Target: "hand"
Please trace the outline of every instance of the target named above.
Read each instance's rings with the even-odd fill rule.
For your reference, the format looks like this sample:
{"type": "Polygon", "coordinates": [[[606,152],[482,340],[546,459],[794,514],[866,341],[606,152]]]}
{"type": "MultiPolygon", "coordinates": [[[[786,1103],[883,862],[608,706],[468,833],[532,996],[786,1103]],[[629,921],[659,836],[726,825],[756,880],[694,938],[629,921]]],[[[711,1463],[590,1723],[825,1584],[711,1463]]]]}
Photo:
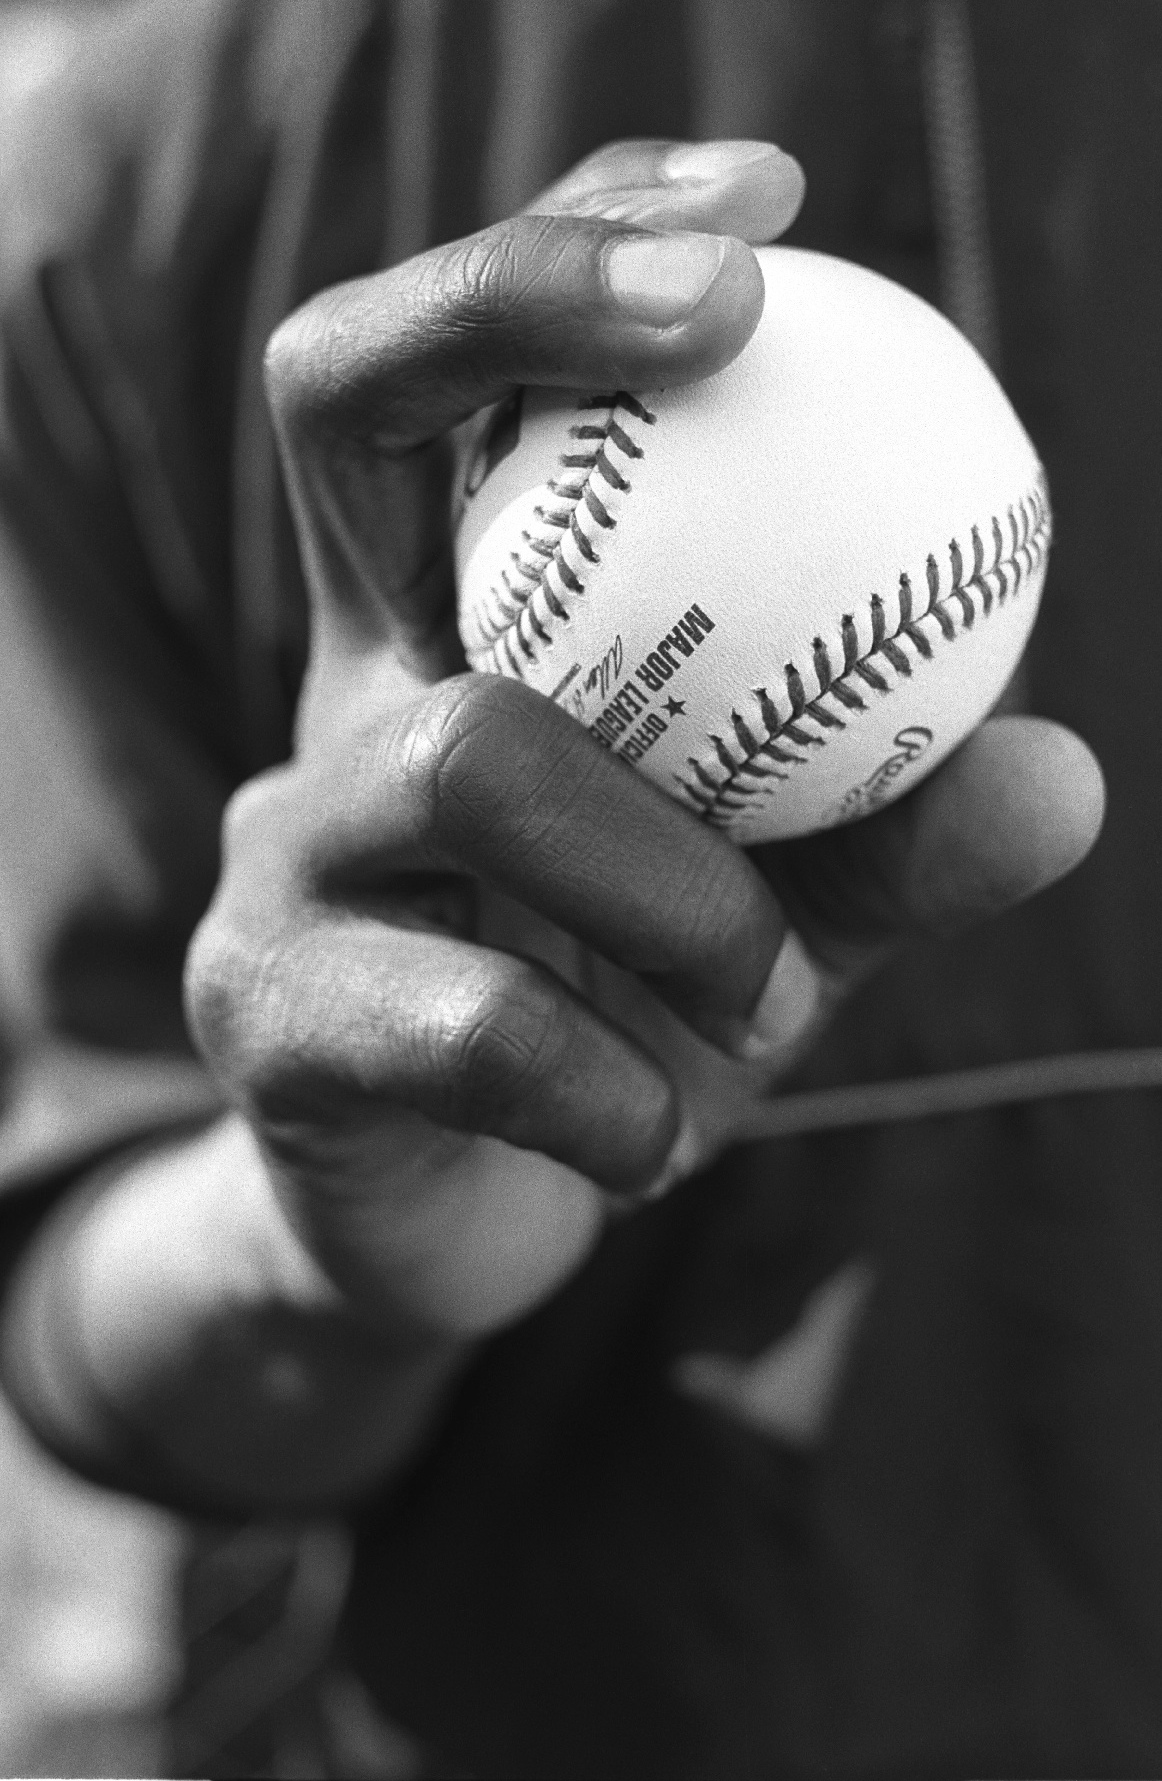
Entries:
{"type": "Polygon", "coordinates": [[[611,1204],[700,1166],[730,1135],[715,1112],[727,1093],[766,1091],[841,996],[903,934],[988,913],[1052,880],[1083,855],[1100,823],[1100,774],[1082,745],[1056,727],[1013,719],[987,726],[915,796],[852,831],[748,858],[608,755],[556,707],[517,684],[459,675],[447,530],[448,430],[519,384],[644,388],[706,376],[741,351],[760,315],[762,279],[747,245],[779,234],[798,208],[802,176],[779,152],[748,144],[689,149],[620,144],[582,164],[523,217],[315,299],[280,329],[269,350],[269,391],[313,606],[311,656],[294,761],[244,788],[229,810],[221,889],[190,953],[191,1025],[213,1067],[256,1130],[287,1218],[358,1315],[379,1327],[466,1337],[498,1327],[557,1286],[591,1250],[611,1204]]]}

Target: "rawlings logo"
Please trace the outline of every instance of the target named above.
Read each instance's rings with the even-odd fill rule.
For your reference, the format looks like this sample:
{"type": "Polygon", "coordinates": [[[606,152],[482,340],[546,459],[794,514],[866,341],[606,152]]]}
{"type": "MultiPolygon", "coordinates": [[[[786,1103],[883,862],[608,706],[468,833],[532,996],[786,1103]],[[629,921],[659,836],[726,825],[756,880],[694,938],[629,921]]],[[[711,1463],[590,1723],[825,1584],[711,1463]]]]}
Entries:
{"type": "Polygon", "coordinates": [[[919,726],[909,726],[898,732],[894,739],[895,751],[884,760],[866,780],[853,787],[825,813],[825,824],[830,826],[849,821],[869,813],[889,800],[894,782],[929,749],[934,739],[932,730],[919,726]]]}

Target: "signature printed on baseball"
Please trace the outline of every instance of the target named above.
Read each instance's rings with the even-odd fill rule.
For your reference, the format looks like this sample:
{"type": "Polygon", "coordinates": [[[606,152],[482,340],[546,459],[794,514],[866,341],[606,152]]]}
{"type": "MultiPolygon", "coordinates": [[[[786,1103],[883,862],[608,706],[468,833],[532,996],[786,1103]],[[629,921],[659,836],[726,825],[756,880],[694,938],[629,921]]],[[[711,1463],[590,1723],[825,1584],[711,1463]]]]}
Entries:
{"type": "MultiPolygon", "coordinates": [[[[555,698],[571,687],[569,710],[587,724],[591,734],[606,747],[615,750],[630,762],[636,762],[670,726],[658,713],[652,713],[643,726],[625,737],[651,703],[649,695],[661,692],[716,627],[716,622],[700,604],[693,604],[661,638],[640,664],[632,670],[621,689],[592,722],[584,714],[591,708],[590,695],[596,690],[601,698],[621,676],[623,660],[621,635],[599,663],[592,667],[579,685],[574,685],[577,671],[572,671],[553,693],[555,698]]],[[[671,686],[664,708],[668,716],[684,715],[684,701],[674,699],[671,686]]]]}
{"type": "Polygon", "coordinates": [[[890,799],[894,782],[929,749],[934,739],[933,731],[921,726],[909,726],[898,732],[894,739],[895,751],[884,760],[867,779],[848,790],[826,813],[828,824],[839,824],[870,813],[890,799]]]}
{"type": "Polygon", "coordinates": [[[583,693],[589,694],[595,691],[603,703],[621,678],[623,663],[623,642],[619,633],[602,659],[590,669],[583,683],[583,693]]]}

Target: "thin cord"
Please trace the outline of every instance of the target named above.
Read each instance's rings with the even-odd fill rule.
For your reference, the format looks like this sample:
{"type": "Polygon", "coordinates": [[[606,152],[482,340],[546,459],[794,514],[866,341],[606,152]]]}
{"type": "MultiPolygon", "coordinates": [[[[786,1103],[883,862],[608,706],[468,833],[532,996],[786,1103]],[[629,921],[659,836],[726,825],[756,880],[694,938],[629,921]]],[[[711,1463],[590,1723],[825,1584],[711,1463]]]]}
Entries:
{"type": "Polygon", "coordinates": [[[1090,1094],[1162,1089],[1162,1047],[1068,1054],[894,1081],[794,1092],[741,1109],[733,1125],[735,1142],[748,1142],[792,1135],[977,1112],[996,1107],[1090,1094]]]}

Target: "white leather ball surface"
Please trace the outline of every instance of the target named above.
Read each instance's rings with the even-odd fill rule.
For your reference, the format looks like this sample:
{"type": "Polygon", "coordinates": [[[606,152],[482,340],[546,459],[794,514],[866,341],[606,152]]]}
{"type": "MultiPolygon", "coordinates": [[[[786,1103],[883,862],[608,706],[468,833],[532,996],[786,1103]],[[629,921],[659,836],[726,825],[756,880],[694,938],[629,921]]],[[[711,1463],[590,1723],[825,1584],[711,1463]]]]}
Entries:
{"type": "Polygon", "coordinates": [[[995,378],[965,339],[929,305],[879,275],[823,255],[776,246],[758,251],[767,291],[760,326],[740,357],[715,377],[687,387],[596,395],[530,390],[498,410],[467,467],[456,541],[462,642],[474,669],[516,676],[559,703],[601,742],[698,815],[745,844],[802,834],[865,815],[915,785],[983,719],[1015,670],[1037,610],[1052,528],[1045,478],[1032,446],[995,378]]]}

